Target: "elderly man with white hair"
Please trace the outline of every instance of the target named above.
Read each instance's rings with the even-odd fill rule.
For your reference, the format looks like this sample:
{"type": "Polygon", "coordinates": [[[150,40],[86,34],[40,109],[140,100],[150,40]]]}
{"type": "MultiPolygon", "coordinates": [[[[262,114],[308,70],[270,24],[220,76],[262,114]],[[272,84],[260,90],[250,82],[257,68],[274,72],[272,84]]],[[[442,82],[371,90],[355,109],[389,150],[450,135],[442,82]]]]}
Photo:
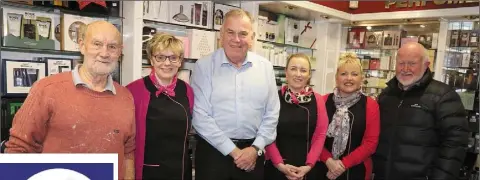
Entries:
{"type": "Polygon", "coordinates": [[[454,89],[443,83],[433,79],[433,74],[428,67],[430,63],[425,48],[420,44],[415,42],[404,44],[398,51],[396,66],[396,76],[387,83],[388,87],[381,93],[378,99],[381,117],[381,128],[377,150],[373,157],[374,171],[374,179],[389,180],[421,180],[425,179],[444,180],[452,180],[458,178],[460,168],[466,153],[466,147],[468,143],[468,124],[465,111],[459,96],[454,89]]]}

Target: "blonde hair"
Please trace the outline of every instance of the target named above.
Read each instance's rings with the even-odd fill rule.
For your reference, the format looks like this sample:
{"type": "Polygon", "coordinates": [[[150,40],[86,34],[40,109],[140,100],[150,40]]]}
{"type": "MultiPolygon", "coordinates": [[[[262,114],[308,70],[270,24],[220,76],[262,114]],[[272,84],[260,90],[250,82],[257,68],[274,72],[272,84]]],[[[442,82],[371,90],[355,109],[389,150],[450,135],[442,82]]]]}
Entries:
{"type": "Polygon", "coordinates": [[[337,72],[335,73],[338,73],[338,69],[343,66],[348,64],[357,65],[360,69],[360,74],[363,74],[363,68],[361,63],[360,60],[355,53],[351,52],[348,52],[344,53],[340,56],[339,61],[337,67],[337,72]]]}
{"type": "Polygon", "coordinates": [[[233,9],[231,10],[225,14],[225,20],[229,18],[230,17],[239,17],[237,16],[243,17],[247,17],[250,21],[251,24],[255,23],[254,22],[254,20],[252,16],[249,12],[242,9],[233,9]]]}
{"type": "Polygon", "coordinates": [[[183,42],[179,39],[169,34],[161,32],[157,33],[148,41],[146,46],[147,56],[150,61],[151,58],[153,53],[155,52],[169,50],[173,52],[176,55],[182,58],[183,58],[184,49],[183,46],[183,42]]]}
{"type": "Polygon", "coordinates": [[[306,55],[301,53],[296,53],[298,54],[292,54],[288,56],[287,61],[285,67],[286,68],[287,68],[291,60],[291,59],[296,58],[302,58],[306,60],[307,60],[307,61],[309,65],[309,72],[311,73],[312,68],[311,66],[310,57],[306,55]]]}

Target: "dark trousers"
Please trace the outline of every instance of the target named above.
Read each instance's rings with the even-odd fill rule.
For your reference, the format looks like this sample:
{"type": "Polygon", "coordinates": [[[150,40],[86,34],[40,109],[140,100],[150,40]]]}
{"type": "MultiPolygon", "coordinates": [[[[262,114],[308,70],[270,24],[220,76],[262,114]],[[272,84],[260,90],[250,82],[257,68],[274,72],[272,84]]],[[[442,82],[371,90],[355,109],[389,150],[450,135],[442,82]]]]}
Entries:
{"type": "MultiPolygon", "coordinates": [[[[197,136],[198,140],[195,155],[195,180],[263,180],[264,166],[264,158],[263,154],[257,158],[256,163],[254,170],[247,172],[241,169],[237,168],[232,157],[228,155],[226,157],[202,138],[197,136]]],[[[242,149],[250,146],[254,142],[253,141],[234,142],[239,149],[242,149]]]]}

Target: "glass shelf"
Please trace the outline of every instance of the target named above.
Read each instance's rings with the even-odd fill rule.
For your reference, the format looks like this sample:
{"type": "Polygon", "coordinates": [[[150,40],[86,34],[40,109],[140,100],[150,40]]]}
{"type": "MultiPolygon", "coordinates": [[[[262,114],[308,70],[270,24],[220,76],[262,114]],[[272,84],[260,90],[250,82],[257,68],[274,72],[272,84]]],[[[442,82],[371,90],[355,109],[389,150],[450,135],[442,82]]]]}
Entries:
{"type": "Polygon", "coordinates": [[[0,4],[3,7],[11,7],[23,9],[34,10],[39,11],[43,11],[47,13],[60,14],[64,13],[66,14],[70,14],[83,16],[90,17],[96,17],[107,18],[107,20],[121,19],[125,19],[123,17],[119,16],[112,16],[105,14],[78,11],[67,9],[63,7],[54,6],[50,7],[46,6],[38,6],[25,4],[1,1],[0,4]]]}
{"type": "Polygon", "coordinates": [[[265,40],[257,39],[257,41],[265,43],[269,43],[275,45],[285,47],[294,47],[302,49],[310,50],[315,51],[313,50],[317,50],[317,49],[305,47],[297,45],[293,45],[289,44],[281,43],[270,41],[265,40]]]}
{"type": "Polygon", "coordinates": [[[60,55],[75,56],[79,56],[83,55],[79,52],[75,51],[51,50],[47,49],[39,49],[27,48],[11,47],[5,46],[1,46],[0,49],[0,51],[20,52],[26,53],[43,54],[60,55]]]}

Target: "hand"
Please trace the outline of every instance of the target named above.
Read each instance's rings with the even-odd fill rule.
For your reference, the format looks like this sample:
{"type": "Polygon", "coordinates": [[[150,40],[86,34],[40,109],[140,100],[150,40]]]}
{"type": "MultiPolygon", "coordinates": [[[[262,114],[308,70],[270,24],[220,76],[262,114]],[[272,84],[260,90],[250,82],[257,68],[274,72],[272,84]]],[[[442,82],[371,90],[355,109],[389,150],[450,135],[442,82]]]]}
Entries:
{"type": "Polygon", "coordinates": [[[248,147],[243,149],[242,149],[240,153],[240,156],[234,160],[234,162],[237,166],[237,168],[239,168],[243,170],[249,171],[254,169],[257,157],[258,156],[257,153],[256,149],[252,147],[248,147]]]}
{"type": "Polygon", "coordinates": [[[298,167],[299,172],[298,170],[297,175],[302,177],[303,178],[311,169],[311,167],[309,166],[300,166],[302,167],[298,167]]]}
{"type": "Polygon", "coordinates": [[[232,152],[231,151],[229,155],[235,160],[239,159],[237,158],[240,157],[241,153],[241,150],[238,148],[236,146],[232,152]]]}
{"type": "Polygon", "coordinates": [[[298,176],[297,172],[301,171],[296,167],[288,164],[286,165],[282,163],[281,163],[277,165],[276,164],[276,168],[286,176],[288,180],[298,180],[302,178],[302,176],[298,176]]]}
{"type": "Polygon", "coordinates": [[[339,177],[334,175],[333,174],[332,172],[328,171],[327,174],[327,178],[330,180],[334,180],[339,177]]]}
{"type": "Polygon", "coordinates": [[[342,162],[339,160],[335,160],[331,158],[329,158],[328,160],[327,158],[326,165],[329,170],[329,173],[328,172],[327,174],[327,178],[328,176],[328,174],[330,174],[331,177],[329,177],[329,178],[334,179],[335,179],[342,174],[345,170],[346,169],[342,162]],[[330,178],[332,177],[334,177],[334,178],[330,178]]]}

